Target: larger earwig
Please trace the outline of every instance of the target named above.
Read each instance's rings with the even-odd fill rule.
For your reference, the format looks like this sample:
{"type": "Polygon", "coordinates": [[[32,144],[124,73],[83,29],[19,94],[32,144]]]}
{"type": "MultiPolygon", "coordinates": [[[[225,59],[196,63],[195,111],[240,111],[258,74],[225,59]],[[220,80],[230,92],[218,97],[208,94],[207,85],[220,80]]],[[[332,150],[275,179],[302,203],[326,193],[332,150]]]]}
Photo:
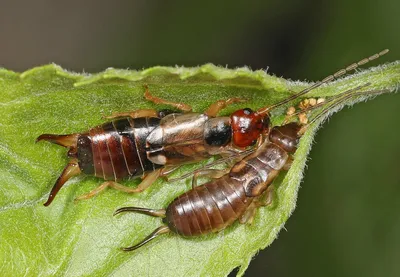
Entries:
{"type": "MultiPolygon", "coordinates": [[[[133,246],[121,249],[125,251],[132,251],[144,245],[160,235],[172,232],[181,236],[188,237],[197,236],[220,231],[238,220],[242,223],[248,223],[252,221],[258,207],[269,205],[272,201],[272,189],[271,184],[282,170],[290,168],[292,157],[296,150],[300,139],[306,128],[334,108],[350,98],[365,94],[367,92],[354,92],[371,85],[368,83],[345,92],[330,99],[327,103],[335,102],[324,109],[312,119],[310,123],[305,125],[293,122],[280,126],[273,127],[261,145],[256,151],[235,164],[228,173],[217,170],[206,170],[204,175],[214,179],[198,187],[196,183],[197,173],[193,177],[193,188],[174,199],[166,208],[158,210],[135,207],[124,207],[115,211],[114,215],[126,212],[135,212],[157,217],[162,217],[164,225],[156,229],[142,241],[133,246]]],[[[368,91],[369,94],[381,93],[381,91],[368,91]]]]}
{"type": "Polygon", "coordinates": [[[277,103],[254,112],[250,108],[241,109],[225,117],[217,117],[218,112],[230,104],[245,101],[238,98],[218,101],[210,106],[203,114],[191,113],[192,108],[188,105],[181,103],[175,103],[152,96],[146,86],[145,98],[155,103],[161,103],[170,105],[183,111],[183,113],[175,113],[169,110],[157,111],[149,109],[130,112],[113,114],[110,118],[119,118],[91,129],[87,132],[64,135],[44,134],[38,137],[36,141],[45,140],[69,148],[68,155],[71,159],[54,185],[44,206],[48,206],[68,179],[81,173],[93,175],[108,181],[88,193],[76,199],[88,199],[108,187],[130,193],[143,191],[160,176],[164,176],[180,165],[205,159],[217,154],[229,154],[241,152],[255,144],[261,134],[268,134],[270,127],[270,120],[269,111],[307,93],[312,90],[343,75],[359,66],[386,54],[389,50],[384,50],[347,67],[303,90],[277,103]],[[141,176],[145,178],[137,188],[130,188],[117,183],[121,179],[141,176]]]}

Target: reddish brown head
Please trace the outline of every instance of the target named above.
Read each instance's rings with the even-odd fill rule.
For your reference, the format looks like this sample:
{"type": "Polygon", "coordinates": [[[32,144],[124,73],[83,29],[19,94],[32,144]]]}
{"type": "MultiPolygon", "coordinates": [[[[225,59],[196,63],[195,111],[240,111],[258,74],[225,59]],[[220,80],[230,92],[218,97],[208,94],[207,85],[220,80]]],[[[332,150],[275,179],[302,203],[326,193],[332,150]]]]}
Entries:
{"type": "Polygon", "coordinates": [[[248,108],[244,108],[235,112],[231,115],[231,121],[232,131],[233,137],[232,137],[234,145],[240,147],[245,147],[253,145],[257,140],[262,133],[267,133],[269,129],[270,119],[268,114],[264,115],[261,115],[255,112],[248,108]]]}

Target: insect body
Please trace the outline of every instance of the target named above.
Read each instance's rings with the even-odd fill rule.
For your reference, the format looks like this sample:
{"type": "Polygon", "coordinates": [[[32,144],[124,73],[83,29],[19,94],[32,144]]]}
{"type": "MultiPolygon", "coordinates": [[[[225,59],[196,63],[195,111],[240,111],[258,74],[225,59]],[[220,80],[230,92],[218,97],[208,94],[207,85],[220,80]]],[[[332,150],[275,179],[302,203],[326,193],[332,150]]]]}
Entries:
{"type": "Polygon", "coordinates": [[[147,152],[148,159],[157,164],[166,165],[180,165],[185,163],[203,160],[213,155],[225,153],[233,153],[237,151],[241,151],[246,147],[254,145],[261,133],[267,131],[269,127],[269,115],[264,116],[258,115],[250,109],[246,108],[235,112],[229,117],[215,117],[211,116],[209,111],[203,114],[192,113],[180,114],[171,114],[162,119],[159,126],[150,133],[146,140],[149,149],[147,152]]]}
{"type": "Polygon", "coordinates": [[[100,177],[108,181],[87,194],[78,197],[78,199],[87,199],[95,195],[107,187],[111,187],[127,192],[139,192],[145,189],[160,176],[165,175],[175,168],[186,163],[198,161],[217,154],[230,154],[243,151],[247,147],[254,145],[261,134],[268,134],[270,126],[269,112],[273,109],[303,95],[316,88],[339,77],[365,63],[387,53],[387,49],[379,53],[351,65],[329,76],[309,87],[271,106],[254,111],[248,108],[239,110],[228,117],[216,117],[220,110],[233,103],[244,101],[238,98],[218,101],[212,105],[202,114],[191,112],[192,108],[185,104],[171,102],[152,96],[146,88],[145,97],[152,102],[168,104],[185,112],[181,114],[166,112],[158,112],[154,110],[141,110],[125,113],[116,113],[110,118],[125,118],[110,122],[94,128],[84,134],[56,135],[46,134],[39,136],[38,140],[46,140],[69,148],[69,155],[72,159],[56,182],[45,205],[49,205],[65,182],[70,178],[82,172],[100,177]],[[134,189],[115,183],[125,177],[132,177],[144,174],[144,179],[138,187],[134,189]]]}
{"type": "Polygon", "coordinates": [[[209,157],[213,155],[225,153],[230,154],[242,151],[245,147],[253,145],[256,141],[260,133],[265,131],[269,126],[269,115],[258,115],[249,109],[238,110],[229,117],[216,117],[217,113],[223,108],[232,103],[242,101],[241,99],[233,98],[215,103],[203,114],[189,112],[192,108],[184,104],[170,102],[152,96],[146,88],[145,98],[157,103],[165,103],[184,110],[187,113],[173,113],[169,110],[157,111],[153,110],[139,110],[127,113],[117,113],[110,117],[118,119],[93,128],[87,132],[65,135],[44,134],[38,137],[37,141],[46,140],[60,145],[69,148],[68,155],[71,159],[54,185],[47,201],[44,205],[48,206],[53,200],[58,192],[68,179],[81,173],[97,176],[105,180],[109,180],[90,192],[76,199],[89,199],[107,187],[111,187],[128,193],[139,192],[145,189],[160,176],[166,175],[175,168],[183,164],[198,161],[209,157]],[[117,183],[121,178],[143,176],[144,179],[137,188],[130,188],[117,183]]]}
{"type": "MultiPolygon", "coordinates": [[[[131,247],[123,248],[124,251],[130,251],[140,247],[162,234],[172,232],[185,237],[197,236],[220,231],[238,220],[242,223],[250,223],[258,207],[269,205],[272,200],[272,189],[271,184],[281,171],[290,168],[292,161],[292,156],[295,152],[300,138],[308,127],[323,115],[350,98],[364,94],[365,92],[354,92],[371,84],[367,83],[343,93],[326,101],[327,107],[318,114],[306,125],[293,122],[280,126],[273,127],[262,143],[254,152],[235,164],[227,173],[222,170],[213,170],[197,171],[193,177],[193,188],[174,199],[166,209],[157,210],[134,207],[124,207],[117,210],[114,215],[124,212],[135,212],[163,218],[164,226],[159,227],[141,242],[131,247]],[[214,179],[200,186],[196,186],[197,172],[214,179]]],[[[381,93],[383,91],[369,91],[368,94],[381,93]]],[[[307,109],[319,108],[322,104],[307,109]]]]}
{"type": "Polygon", "coordinates": [[[219,231],[230,225],[238,219],[242,223],[251,221],[257,207],[269,204],[271,200],[272,191],[269,186],[280,171],[291,163],[290,155],[295,152],[298,143],[300,126],[296,123],[291,123],[286,125],[272,128],[268,139],[256,151],[234,165],[230,171],[224,175],[219,171],[208,170],[207,175],[212,178],[220,177],[200,186],[195,186],[196,174],[194,177],[193,188],[175,199],[169,205],[166,210],[156,210],[128,207],[118,209],[115,214],[128,211],[142,213],[154,216],[164,217],[163,222],[167,225],[158,228],[149,236],[139,244],[123,249],[127,251],[134,250],[161,234],[172,232],[188,237],[200,235],[219,231]]]}
{"type": "Polygon", "coordinates": [[[154,171],[161,166],[153,163],[147,159],[145,148],[147,135],[161,122],[159,118],[151,117],[129,118],[129,117],[109,122],[91,129],[87,132],[79,134],[63,135],[41,135],[38,140],[47,140],[58,144],[70,148],[68,155],[72,158],[53,188],[47,201],[44,205],[46,206],[50,204],[59,190],[69,178],[82,172],[89,175],[93,175],[104,179],[116,181],[128,177],[140,176],[147,172],[154,171]]]}

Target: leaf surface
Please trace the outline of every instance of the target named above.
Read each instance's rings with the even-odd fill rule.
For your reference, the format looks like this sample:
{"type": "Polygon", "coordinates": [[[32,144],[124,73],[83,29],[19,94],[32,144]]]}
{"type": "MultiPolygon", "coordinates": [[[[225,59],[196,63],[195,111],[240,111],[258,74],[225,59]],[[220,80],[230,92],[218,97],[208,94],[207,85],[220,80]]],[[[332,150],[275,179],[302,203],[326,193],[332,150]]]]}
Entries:
{"type": "MultiPolygon", "coordinates": [[[[318,124],[314,124],[301,139],[292,167],[286,174],[282,172],[275,182],[276,194],[273,206],[259,209],[252,225],[234,224],[220,233],[189,239],[172,234],[163,236],[136,251],[128,253],[120,251],[120,247],[135,244],[161,224],[161,219],[137,214],[129,214],[113,218],[112,212],[121,206],[136,206],[154,208],[165,208],[174,198],[190,188],[190,179],[172,183],[159,180],[143,193],[131,195],[109,189],[92,199],[74,203],[74,198],[93,189],[103,182],[98,178],[81,175],[68,181],[49,208],[43,205],[52,186],[68,160],[64,148],[48,143],[35,143],[36,137],[44,133],[63,134],[81,132],[104,122],[103,115],[145,108],[168,108],[145,102],[143,84],[148,84],[154,96],[191,104],[196,112],[202,112],[213,102],[231,97],[248,98],[248,103],[232,105],[221,112],[226,115],[240,108],[249,107],[255,109],[272,104],[310,85],[306,83],[289,81],[268,75],[263,71],[252,71],[246,68],[232,70],[208,64],[197,68],[155,67],[141,71],[109,69],[96,75],[84,75],[67,72],[55,65],[39,67],[20,74],[0,68],[0,261],[0,272],[6,276],[81,276],[85,275],[104,276],[225,276],[235,268],[240,266],[239,275],[243,274],[253,256],[260,250],[272,243],[294,209],[298,190],[308,154],[318,124]]],[[[324,86],[311,92],[307,97],[326,97],[335,95],[370,81],[369,90],[397,91],[400,81],[400,62],[394,62],[357,73],[324,86]]],[[[287,105],[273,111],[273,124],[280,124],[284,118],[287,105]]],[[[201,165],[197,164],[183,167],[172,175],[176,177],[201,165]]],[[[349,100],[345,105],[367,99],[367,95],[349,100]]],[[[139,179],[122,182],[129,186],[136,186],[139,179]]]]}

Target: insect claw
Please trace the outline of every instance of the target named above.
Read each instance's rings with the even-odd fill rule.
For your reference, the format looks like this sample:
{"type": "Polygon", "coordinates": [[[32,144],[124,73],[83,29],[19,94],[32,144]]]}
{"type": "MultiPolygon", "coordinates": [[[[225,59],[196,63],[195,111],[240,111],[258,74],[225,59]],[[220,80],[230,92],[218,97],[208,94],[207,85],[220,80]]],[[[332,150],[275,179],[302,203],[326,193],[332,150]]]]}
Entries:
{"type": "Polygon", "coordinates": [[[64,147],[72,147],[76,146],[79,134],[58,135],[51,134],[42,134],[36,139],[36,143],[42,140],[48,141],[52,143],[57,144],[64,147]]]}
{"type": "Polygon", "coordinates": [[[72,160],[66,166],[54,185],[49,195],[48,200],[42,205],[46,206],[50,205],[59,191],[66,182],[72,177],[77,175],[81,173],[78,163],[76,160],[72,160]]]}
{"type": "Polygon", "coordinates": [[[113,214],[113,216],[117,215],[124,212],[134,212],[143,214],[155,217],[165,217],[165,215],[166,211],[163,209],[155,210],[157,209],[152,209],[136,207],[124,207],[117,209],[113,214]]]}
{"type": "Polygon", "coordinates": [[[170,229],[166,226],[161,226],[156,229],[153,232],[140,242],[134,246],[121,248],[121,250],[126,252],[135,250],[146,244],[157,237],[163,234],[169,233],[170,231],[170,229]]]}
{"type": "Polygon", "coordinates": [[[124,208],[119,208],[121,209],[116,209],[118,210],[114,211],[113,216],[115,216],[123,212],[124,212],[123,209],[124,208]]]}

